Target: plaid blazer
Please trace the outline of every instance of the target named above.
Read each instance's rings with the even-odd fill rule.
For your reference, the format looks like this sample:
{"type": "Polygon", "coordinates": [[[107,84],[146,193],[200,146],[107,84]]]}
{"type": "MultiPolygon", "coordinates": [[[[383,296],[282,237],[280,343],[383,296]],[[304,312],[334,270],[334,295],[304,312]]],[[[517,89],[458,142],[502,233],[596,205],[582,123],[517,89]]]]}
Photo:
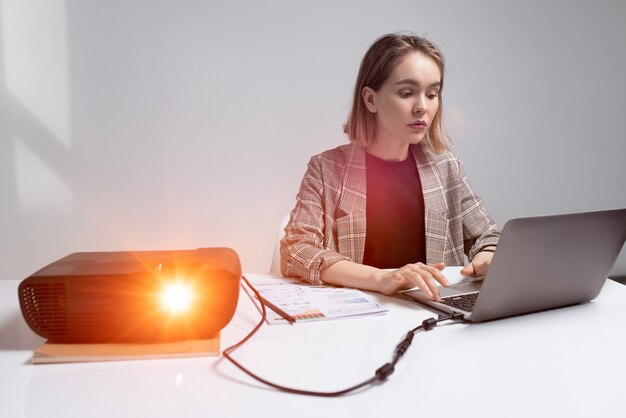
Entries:
{"type": "MultiPolygon", "coordinates": [[[[365,149],[353,142],[312,157],[303,179],[280,246],[281,260],[281,273],[288,277],[297,277],[315,284],[321,283],[320,271],[338,261],[347,259],[362,264],[364,251],[366,230],[366,178],[365,149]]],[[[448,265],[463,265],[465,254],[471,260],[477,252],[485,246],[497,244],[500,232],[488,214],[482,201],[473,191],[464,173],[461,160],[449,152],[436,154],[418,144],[411,147],[421,179],[425,211],[425,237],[427,264],[444,261],[448,265]]]]}

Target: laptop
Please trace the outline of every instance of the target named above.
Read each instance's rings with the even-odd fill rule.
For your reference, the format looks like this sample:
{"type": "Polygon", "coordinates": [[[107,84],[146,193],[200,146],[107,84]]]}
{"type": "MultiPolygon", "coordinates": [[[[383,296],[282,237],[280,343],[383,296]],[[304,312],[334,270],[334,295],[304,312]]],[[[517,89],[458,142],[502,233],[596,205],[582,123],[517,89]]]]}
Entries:
{"type": "Polygon", "coordinates": [[[464,319],[474,323],[587,302],[595,298],[599,293],[626,239],[626,209],[510,219],[505,225],[490,267],[483,280],[458,283],[447,288],[439,287],[441,302],[435,302],[427,299],[420,290],[404,291],[405,295],[444,312],[462,314],[464,319]]]}

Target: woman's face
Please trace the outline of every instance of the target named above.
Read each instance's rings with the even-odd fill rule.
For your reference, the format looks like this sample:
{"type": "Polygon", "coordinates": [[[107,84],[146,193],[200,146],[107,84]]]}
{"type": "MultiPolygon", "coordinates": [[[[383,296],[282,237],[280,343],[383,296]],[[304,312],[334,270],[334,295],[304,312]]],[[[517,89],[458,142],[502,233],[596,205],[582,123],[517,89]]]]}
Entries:
{"type": "Polygon", "coordinates": [[[370,147],[379,151],[388,150],[384,154],[403,153],[397,158],[405,158],[408,151],[408,145],[418,143],[423,140],[431,125],[439,107],[439,93],[441,85],[441,75],[439,67],[433,59],[421,52],[416,51],[408,54],[400,61],[378,91],[374,91],[366,86],[363,91],[363,98],[368,108],[376,117],[375,141],[370,147]]]}

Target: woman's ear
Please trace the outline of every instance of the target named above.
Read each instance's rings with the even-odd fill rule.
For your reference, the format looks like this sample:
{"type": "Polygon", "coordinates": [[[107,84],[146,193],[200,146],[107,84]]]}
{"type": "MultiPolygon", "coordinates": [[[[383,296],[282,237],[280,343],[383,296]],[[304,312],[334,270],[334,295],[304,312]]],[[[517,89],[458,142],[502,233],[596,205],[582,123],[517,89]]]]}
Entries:
{"type": "Polygon", "coordinates": [[[376,94],[374,90],[367,86],[363,88],[362,93],[362,98],[367,108],[371,113],[375,113],[377,112],[375,102],[375,96],[376,94]]]}

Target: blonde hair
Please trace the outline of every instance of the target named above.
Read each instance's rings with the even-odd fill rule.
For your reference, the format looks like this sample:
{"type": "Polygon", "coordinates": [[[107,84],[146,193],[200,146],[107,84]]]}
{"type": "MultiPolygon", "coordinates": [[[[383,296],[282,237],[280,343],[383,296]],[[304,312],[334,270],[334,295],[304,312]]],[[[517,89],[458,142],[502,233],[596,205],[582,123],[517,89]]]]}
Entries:
{"type": "Polygon", "coordinates": [[[362,95],[363,87],[369,87],[375,91],[378,91],[402,58],[411,52],[418,51],[433,59],[440,69],[441,77],[441,85],[439,93],[439,106],[430,128],[422,142],[435,153],[440,153],[449,149],[448,141],[442,129],[442,101],[441,94],[444,82],[444,59],[440,50],[430,41],[422,37],[412,34],[387,34],[375,41],[366,53],[361,63],[355,86],[352,107],[347,121],[344,127],[344,131],[350,140],[364,146],[371,144],[374,140],[376,124],[375,115],[370,112],[365,105],[362,95]]]}

